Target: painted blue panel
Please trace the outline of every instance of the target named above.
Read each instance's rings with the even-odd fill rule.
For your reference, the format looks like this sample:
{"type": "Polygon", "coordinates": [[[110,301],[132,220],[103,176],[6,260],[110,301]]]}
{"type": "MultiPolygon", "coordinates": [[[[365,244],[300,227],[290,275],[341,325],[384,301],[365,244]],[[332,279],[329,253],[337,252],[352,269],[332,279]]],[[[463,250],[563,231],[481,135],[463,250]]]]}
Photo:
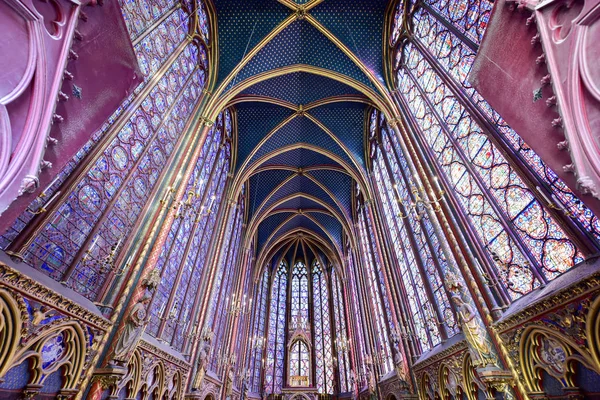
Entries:
{"type": "Polygon", "coordinates": [[[304,193],[320,199],[341,214],[345,211],[340,209],[331,197],[321,188],[314,182],[304,176],[297,176],[289,181],[286,185],[282,187],[266,202],[264,208],[267,208],[278,201],[295,193],[304,193]]]}
{"type": "Polygon", "coordinates": [[[256,46],[263,38],[292,13],[290,9],[276,1],[252,0],[246,0],[242,2],[234,0],[217,0],[215,4],[217,16],[219,43],[219,71],[218,78],[219,84],[243,58],[246,53],[256,46]]]}
{"type": "Polygon", "coordinates": [[[283,76],[279,76],[259,83],[243,91],[242,94],[249,95],[258,95],[281,99],[297,105],[305,105],[320,99],[329,97],[347,95],[360,95],[359,91],[345,84],[329,78],[304,72],[297,72],[283,76]]]}
{"type": "Polygon", "coordinates": [[[238,143],[237,166],[238,168],[249,154],[267,134],[286,118],[295,112],[280,106],[266,103],[254,103],[243,103],[236,106],[238,126],[238,143]]]}
{"type": "Polygon", "coordinates": [[[235,84],[263,72],[291,65],[304,64],[319,67],[346,75],[374,89],[369,79],[350,58],[343,53],[338,47],[306,20],[295,20],[276,36],[250,60],[238,74],[235,81],[228,84],[227,91],[235,84]]]}
{"type": "Polygon", "coordinates": [[[295,149],[276,156],[266,161],[260,166],[267,166],[284,165],[299,168],[306,168],[310,166],[321,165],[330,165],[339,167],[338,163],[326,156],[308,149],[295,149]]]}
{"type": "Polygon", "coordinates": [[[250,204],[249,211],[251,217],[254,213],[255,209],[261,205],[265,198],[267,196],[282,182],[287,178],[291,176],[294,172],[283,170],[268,170],[252,176],[250,179],[250,189],[249,196],[250,204]]]}
{"type": "Polygon", "coordinates": [[[320,225],[322,225],[329,234],[333,237],[337,244],[341,247],[342,235],[342,226],[338,220],[331,216],[326,214],[320,213],[310,213],[311,217],[318,221],[320,225]]]}
{"type": "Polygon", "coordinates": [[[287,146],[299,143],[304,143],[319,147],[332,153],[344,160],[347,164],[352,165],[352,160],[334,140],[334,139],[308,118],[304,116],[298,116],[291,120],[266,141],[252,158],[250,164],[254,163],[261,157],[265,155],[287,146]]]}
{"type": "Polygon", "coordinates": [[[342,203],[343,207],[347,210],[350,216],[351,205],[352,179],[350,176],[344,173],[333,170],[315,170],[306,173],[312,176],[325,185],[330,192],[342,203]]]}
{"type": "Polygon", "coordinates": [[[359,103],[331,103],[310,110],[309,113],[323,124],[342,141],[354,157],[364,168],[364,146],[365,128],[364,123],[365,119],[366,105],[359,103]]]}
{"type": "Polygon", "coordinates": [[[314,17],[330,31],[372,71],[382,83],[383,81],[382,43],[384,22],[384,16],[389,0],[374,0],[355,2],[344,0],[326,0],[311,10],[310,14],[314,17]]]}
{"type": "Polygon", "coordinates": [[[264,243],[277,227],[294,213],[289,212],[284,213],[278,213],[270,216],[263,221],[261,223],[258,229],[258,248],[261,249],[264,243]]]}

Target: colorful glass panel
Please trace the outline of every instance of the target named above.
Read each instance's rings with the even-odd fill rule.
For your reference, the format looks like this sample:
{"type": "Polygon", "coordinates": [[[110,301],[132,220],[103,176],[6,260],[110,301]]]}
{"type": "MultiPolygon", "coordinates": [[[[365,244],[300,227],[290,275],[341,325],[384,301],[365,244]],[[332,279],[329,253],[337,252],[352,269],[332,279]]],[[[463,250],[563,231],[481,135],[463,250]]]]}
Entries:
{"type": "Polygon", "coordinates": [[[406,173],[408,169],[407,161],[399,150],[397,139],[391,134],[386,122],[382,118],[381,129],[382,150],[374,163],[374,176],[392,242],[400,269],[403,285],[408,296],[408,303],[412,313],[413,321],[422,350],[425,351],[441,342],[438,323],[441,316],[450,336],[458,332],[456,320],[441,278],[441,272],[447,269],[447,262],[428,215],[423,210],[412,208],[416,201],[414,191],[419,183],[406,173]],[[434,310],[433,305],[438,311],[434,310]]]}
{"type": "Polygon", "coordinates": [[[336,340],[338,360],[338,368],[340,384],[340,390],[343,394],[352,390],[351,386],[350,369],[351,371],[349,353],[350,341],[347,330],[345,305],[342,286],[337,272],[334,268],[331,275],[333,307],[335,323],[336,340]]]}
{"type": "Polygon", "coordinates": [[[551,201],[565,208],[582,229],[590,233],[596,240],[600,240],[600,220],[574,194],[523,140],[482,97],[469,83],[467,77],[470,72],[476,53],[459,38],[453,31],[449,29],[424,8],[420,8],[414,14],[416,38],[436,60],[440,68],[460,86],[462,93],[468,96],[473,103],[494,128],[494,132],[512,149],[514,153],[537,177],[542,185],[546,185],[551,190],[551,201]]]}
{"type": "Polygon", "coordinates": [[[415,46],[409,43],[405,48],[408,69],[399,70],[400,89],[408,101],[408,106],[420,122],[425,142],[430,146],[447,174],[456,193],[463,197],[462,203],[469,214],[491,214],[492,218],[486,218],[475,228],[489,250],[499,259],[498,264],[499,273],[514,298],[529,292],[540,284],[533,274],[540,273],[546,280],[551,280],[583,259],[582,255],[560,226],[534,196],[505,157],[496,147],[415,46]],[[503,223],[511,227],[511,232],[506,232],[503,223]],[[532,260],[535,264],[536,271],[530,270],[532,260]],[[519,248],[525,248],[526,254],[522,253],[519,248]]]}
{"type": "Polygon", "coordinates": [[[261,373],[263,365],[263,347],[266,343],[265,328],[268,294],[268,289],[270,272],[267,266],[263,272],[255,299],[255,304],[252,333],[251,339],[249,368],[250,374],[249,390],[254,393],[259,393],[261,389],[260,385],[261,381],[261,373]]]}
{"type": "Polygon", "coordinates": [[[597,244],[600,240],[600,221],[574,194],[483,98],[469,83],[467,78],[489,20],[493,2],[486,0],[463,0],[456,2],[441,0],[426,0],[421,7],[416,7],[412,15],[413,37],[400,46],[403,64],[397,72],[397,83],[403,104],[413,116],[423,139],[439,165],[478,237],[494,261],[497,273],[511,297],[515,299],[557,276],[583,260],[583,256],[573,241],[545,205],[551,202],[563,209],[577,229],[585,231],[597,244]],[[527,186],[515,164],[525,166],[534,177],[534,184],[527,186]],[[510,151],[509,156],[498,148],[499,143],[510,151]]]}
{"type": "Polygon", "coordinates": [[[291,346],[290,355],[290,377],[309,377],[310,365],[308,345],[302,340],[298,340],[291,346]]]}
{"type": "Polygon", "coordinates": [[[211,234],[214,230],[219,212],[230,162],[228,149],[230,144],[226,142],[223,150],[220,145],[227,134],[224,130],[223,124],[216,124],[209,132],[200,150],[199,156],[186,187],[186,198],[182,200],[181,206],[173,205],[176,216],[171,226],[165,242],[157,261],[156,268],[161,274],[161,281],[154,296],[150,307],[151,319],[146,331],[156,337],[162,324],[161,339],[166,341],[178,350],[183,351],[183,346],[193,318],[193,308],[198,298],[198,293],[211,242],[211,234]],[[160,318],[164,318],[165,313],[174,317],[163,325],[160,318]],[[165,308],[169,302],[171,308],[167,312],[165,308]]]}
{"type": "Polygon", "coordinates": [[[314,319],[314,336],[316,375],[316,386],[319,393],[328,394],[332,394],[334,389],[334,365],[332,343],[332,337],[330,317],[330,309],[326,276],[318,261],[314,260],[312,268],[312,283],[313,297],[314,319]]]}
{"type": "Polygon", "coordinates": [[[301,260],[295,264],[292,274],[291,281],[291,321],[294,326],[309,327],[308,312],[308,271],[306,266],[301,260]]]}
{"type": "MultiPolygon", "coordinates": [[[[389,307],[384,307],[385,303],[384,291],[385,287],[379,279],[380,277],[373,258],[379,256],[370,249],[376,244],[372,242],[373,238],[370,233],[372,228],[369,223],[365,221],[364,208],[359,214],[359,231],[361,248],[364,259],[365,270],[363,276],[367,283],[369,299],[375,325],[376,338],[377,348],[375,349],[378,353],[382,361],[381,366],[384,374],[392,370],[392,362],[386,322],[384,319],[387,315],[391,323],[390,313],[389,307]]],[[[381,261],[377,263],[381,266],[381,261]]],[[[369,355],[372,357],[376,355],[369,355]]]]}
{"type": "Polygon", "coordinates": [[[101,266],[110,256],[114,260],[121,249],[122,239],[128,236],[144,206],[172,149],[172,144],[180,135],[202,90],[203,81],[199,79],[200,71],[196,67],[197,47],[191,45],[186,48],[136,111],[130,122],[123,127],[94,165],[78,184],[66,202],[62,204],[35,238],[25,254],[26,262],[58,279],[64,280],[77,291],[92,300],[97,297],[106,277],[106,272],[101,266]],[[164,110],[157,122],[152,124],[152,113],[159,115],[158,111],[147,112],[146,106],[159,96],[173,96],[172,106],[164,110]],[[82,245],[87,244],[88,248],[67,278],[63,276],[73,262],[82,245]],[[175,86],[163,87],[160,82],[168,82],[172,76],[188,76],[175,86]],[[49,258],[50,242],[62,251],[60,260],[49,258]],[[105,216],[93,238],[87,238],[101,216],[105,216]],[[127,160],[121,157],[115,162],[112,155],[126,152],[127,160]],[[123,161],[127,164],[123,172],[123,161]],[[59,264],[49,264],[57,260],[59,264]]]}
{"type": "Polygon", "coordinates": [[[267,394],[277,394],[281,392],[283,386],[284,368],[284,359],[286,331],[287,291],[288,275],[287,264],[283,260],[277,270],[272,284],[271,295],[271,301],[269,315],[269,324],[267,346],[267,356],[265,362],[265,385],[264,389],[267,394]]]}

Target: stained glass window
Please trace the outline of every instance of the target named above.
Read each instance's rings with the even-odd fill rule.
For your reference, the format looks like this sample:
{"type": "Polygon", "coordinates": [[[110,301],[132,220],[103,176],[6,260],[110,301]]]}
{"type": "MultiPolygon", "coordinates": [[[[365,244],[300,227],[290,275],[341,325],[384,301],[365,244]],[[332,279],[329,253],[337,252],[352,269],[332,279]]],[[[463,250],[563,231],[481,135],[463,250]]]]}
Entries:
{"type": "Polygon", "coordinates": [[[380,151],[372,155],[374,176],[391,240],[405,291],[408,297],[408,305],[411,311],[415,331],[423,352],[441,342],[440,325],[443,324],[446,335],[451,336],[458,332],[455,315],[442,281],[443,271],[447,269],[447,261],[442,250],[437,236],[426,212],[421,209],[416,209],[412,206],[417,200],[415,193],[420,183],[408,174],[408,166],[405,157],[393,143],[391,131],[383,117],[377,119],[378,111],[373,111],[374,118],[370,119],[380,122],[371,125],[371,136],[373,141],[380,134],[382,145],[380,151]]]}
{"type": "Polygon", "coordinates": [[[292,273],[291,284],[291,319],[293,326],[308,327],[309,325],[308,312],[308,272],[306,265],[302,261],[298,261],[295,265],[292,273]]]}
{"type": "Polygon", "coordinates": [[[291,378],[296,377],[302,377],[308,379],[310,370],[309,349],[307,343],[303,340],[297,340],[291,345],[290,356],[290,368],[289,370],[291,378]]]}
{"type": "Polygon", "coordinates": [[[210,41],[209,24],[207,15],[205,2],[202,0],[197,0],[199,27],[200,25],[200,30],[206,43],[209,43],[210,41]]]}
{"type": "Polygon", "coordinates": [[[462,93],[470,97],[471,102],[477,107],[494,128],[494,132],[509,146],[519,160],[530,167],[532,173],[537,176],[542,187],[546,185],[550,188],[552,201],[565,207],[572,215],[572,219],[584,230],[597,239],[600,238],[600,223],[597,217],[583,204],[554,172],[547,167],[539,157],[517,134],[468,82],[467,78],[475,58],[475,51],[463,41],[451,30],[446,28],[442,21],[438,20],[426,9],[418,9],[414,16],[416,23],[416,39],[430,53],[436,57],[438,68],[446,73],[460,85],[462,93]]]}
{"type": "Polygon", "coordinates": [[[255,306],[253,320],[253,326],[251,332],[249,366],[250,375],[249,390],[254,393],[259,393],[261,389],[260,385],[261,381],[261,373],[263,365],[263,350],[266,339],[266,318],[270,272],[269,267],[265,267],[258,287],[255,293],[255,306]]]}
{"type": "Polygon", "coordinates": [[[334,364],[331,334],[330,310],[326,275],[318,261],[314,260],[312,268],[312,275],[314,318],[314,337],[316,373],[316,386],[319,393],[325,393],[332,394],[334,390],[334,364]]]}
{"type": "Polygon", "coordinates": [[[336,269],[333,269],[331,275],[333,307],[335,323],[336,345],[338,360],[338,365],[340,389],[342,393],[348,392],[352,390],[351,386],[350,369],[351,371],[349,353],[351,344],[348,333],[345,314],[346,313],[343,290],[340,278],[336,269]]]}
{"type": "Polygon", "coordinates": [[[287,263],[283,260],[278,267],[273,280],[271,291],[271,301],[269,313],[269,322],[267,346],[267,356],[265,362],[265,385],[264,389],[267,394],[276,393],[281,393],[283,385],[284,373],[284,362],[286,331],[286,316],[288,272],[287,263]]]}
{"type": "Polygon", "coordinates": [[[235,212],[232,212],[233,217],[232,222],[228,229],[232,233],[227,235],[227,239],[221,249],[221,254],[216,275],[216,280],[214,286],[211,305],[208,310],[210,318],[208,323],[212,325],[212,330],[216,336],[213,343],[217,356],[213,358],[210,367],[212,371],[219,372],[225,366],[217,364],[219,356],[226,356],[230,354],[225,341],[227,335],[225,331],[229,314],[226,310],[235,302],[232,291],[235,274],[239,269],[235,267],[238,263],[238,254],[242,237],[244,218],[244,197],[242,193],[235,208],[235,212]]]}
{"type": "MultiPolygon", "coordinates": [[[[261,287],[253,284],[252,279],[254,270],[253,265],[253,251],[245,251],[246,260],[242,260],[242,253],[239,254],[239,266],[237,270],[243,270],[243,283],[240,288],[235,289],[235,282],[234,285],[234,290],[240,290],[242,294],[237,296],[238,301],[238,305],[242,310],[237,321],[234,319],[236,335],[231,337],[232,342],[232,353],[238,355],[239,359],[235,362],[241,369],[249,367],[243,364],[248,362],[248,357],[241,357],[250,351],[252,330],[246,330],[245,327],[252,323],[253,310],[260,308],[260,303],[254,303],[255,296],[260,294],[255,291],[261,287]]],[[[242,382],[244,375],[248,370],[243,370],[243,373],[239,373],[236,378],[236,385],[241,388],[242,382]]],[[[237,247],[242,247],[242,235],[237,247]]],[[[235,264],[231,269],[236,269],[235,264]]],[[[246,385],[251,384],[247,380],[246,385]]],[[[247,376],[251,378],[251,374],[247,376]]]]}
{"type": "MultiPolygon", "coordinates": [[[[324,394],[333,394],[336,389],[336,366],[340,368],[345,388],[349,388],[350,361],[347,348],[336,358],[334,345],[332,325],[345,340],[338,342],[349,348],[346,314],[341,285],[338,278],[333,286],[335,294],[331,293],[332,288],[326,271],[317,259],[312,260],[310,271],[303,260],[297,260],[292,270],[288,272],[285,260],[281,261],[273,279],[270,291],[271,297],[267,332],[265,366],[265,390],[267,394],[279,394],[283,385],[300,386],[308,385],[316,387],[318,392],[324,394]],[[287,368],[287,375],[284,374],[284,364],[287,368]],[[284,375],[289,380],[284,382],[284,375]],[[331,295],[335,298],[332,304],[331,295]]],[[[253,353],[253,379],[259,380],[258,362],[260,355],[253,353]]],[[[254,336],[260,335],[259,331],[263,325],[255,322],[252,327],[254,336]]],[[[252,390],[258,390],[258,384],[253,382],[252,390]]],[[[255,311],[255,315],[259,316],[259,311],[255,311]]],[[[258,288],[261,293],[264,289],[258,288]]]]}
{"type": "Polygon", "coordinates": [[[381,360],[381,367],[383,375],[393,369],[388,332],[385,318],[387,317],[390,323],[393,322],[385,288],[385,283],[380,280],[382,276],[381,271],[378,266],[382,265],[379,256],[374,247],[374,232],[363,206],[359,204],[359,232],[361,248],[364,259],[365,270],[363,272],[363,278],[367,283],[370,306],[373,313],[373,317],[375,324],[376,342],[376,346],[375,350],[378,354],[369,354],[372,360],[376,357],[381,360]]]}
{"type": "MultiPolygon", "coordinates": [[[[490,16],[492,1],[466,0],[455,2],[427,0],[411,14],[415,34],[398,45],[395,59],[403,59],[396,72],[401,106],[411,114],[421,142],[425,145],[429,156],[437,162],[437,168],[472,228],[493,267],[493,275],[498,276],[509,298],[516,299],[557,276],[583,260],[584,256],[572,238],[579,230],[587,232],[588,239],[598,242],[600,224],[597,218],[542,161],[469,84],[467,78],[490,16]],[[567,213],[555,213],[547,205],[550,199],[567,213]],[[525,169],[530,176],[524,179],[525,169]]],[[[392,134],[392,147],[399,149],[392,134]]]]}
{"type": "Polygon", "coordinates": [[[361,371],[355,371],[356,376],[360,381],[360,386],[362,387],[367,384],[364,373],[365,371],[365,360],[367,356],[365,335],[363,331],[365,327],[365,319],[363,317],[360,299],[361,298],[359,288],[358,276],[360,276],[358,271],[359,265],[356,264],[351,250],[349,248],[348,253],[348,266],[349,282],[351,290],[351,296],[352,314],[353,318],[349,319],[349,323],[353,324],[353,332],[355,339],[354,344],[355,346],[357,367],[359,367],[361,371]]]}
{"type": "MultiPolygon", "coordinates": [[[[206,48],[184,43],[187,27],[179,22],[185,19],[178,8],[173,8],[152,30],[145,32],[134,46],[143,74],[143,82],[74,158],[44,192],[46,198],[53,195],[86,154],[98,145],[96,162],[85,168],[72,192],[56,210],[46,215],[35,235],[29,238],[27,247],[23,250],[26,262],[55,279],[62,281],[81,294],[93,300],[100,300],[109,294],[111,272],[120,274],[120,270],[109,271],[109,267],[116,264],[120,254],[125,244],[123,238],[129,237],[166,165],[170,162],[173,151],[204,89],[206,74],[206,48]],[[138,108],[127,108],[133,98],[141,93],[150,84],[145,97],[138,108]],[[166,61],[173,58],[174,52],[176,56],[171,65],[165,66],[160,76],[155,75],[166,61]],[[123,118],[121,130],[111,129],[118,118],[123,118]],[[146,63],[147,58],[154,61],[150,64],[146,63]],[[101,140],[106,133],[106,140],[101,140]]],[[[1,239],[0,243],[4,249],[15,239],[31,219],[30,213],[25,212],[1,239]]],[[[43,201],[35,199],[32,210],[41,207],[43,201]]]]}
{"type": "Polygon", "coordinates": [[[392,45],[396,43],[401,33],[402,24],[403,20],[404,12],[404,0],[397,1],[396,9],[394,15],[394,19],[392,22],[392,27],[390,37],[390,41],[392,45]]]}
{"type": "MultiPolygon", "coordinates": [[[[201,148],[197,162],[188,181],[185,198],[170,207],[175,216],[167,237],[157,261],[156,268],[161,274],[161,281],[155,294],[149,309],[152,317],[147,329],[148,333],[170,343],[175,348],[183,352],[186,336],[192,325],[194,310],[199,300],[199,289],[211,242],[212,237],[219,212],[230,163],[230,146],[227,129],[220,116],[217,123],[209,132],[201,148]]],[[[235,240],[239,240],[241,224],[239,221],[236,226],[235,240]]],[[[215,286],[220,288],[221,275],[217,275],[217,282],[215,286]]]]}

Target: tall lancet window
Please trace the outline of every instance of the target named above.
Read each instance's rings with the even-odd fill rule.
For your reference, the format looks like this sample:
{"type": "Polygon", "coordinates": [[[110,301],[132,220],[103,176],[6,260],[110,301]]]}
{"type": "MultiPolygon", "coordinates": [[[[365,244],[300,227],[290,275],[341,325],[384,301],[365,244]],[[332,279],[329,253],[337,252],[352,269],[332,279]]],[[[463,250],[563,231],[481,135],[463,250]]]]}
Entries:
{"type": "Polygon", "coordinates": [[[187,183],[186,196],[179,203],[175,203],[170,209],[174,216],[168,235],[163,245],[155,266],[161,275],[161,280],[150,307],[151,318],[146,331],[151,335],[171,343],[176,350],[183,351],[187,340],[186,336],[193,323],[197,306],[200,300],[200,291],[196,290],[200,286],[213,239],[213,232],[217,222],[230,163],[231,126],[227,121],[231,118],[228,111],[219,116],[216,124],[209,132],[201,149],[197,162],[187,183]]]}
{"type": "Polygon", "coordinates": [[[255,304],[252,329],[251,331],[250,352],[248,367],[250,374],[249,390],[254,393],[259,393],[261,389],[260,385],[261,381],[261,373],[263,365],[263,351],[266,339],[265,335],[268,292],[270,277],[270,271],[267,265],[262,273],[259,285],[256,289],[255,294],[255,304]]]}
{"type": "Polygon", "coordinates": [[[331,284],[332,290],[333,308],[335,320],[336,345],[338,360],[338,365],[340,390],[341,394],[352,390],[350,386],[350,357],[349,359],[350,340],[348,334],[346,322],[344,295],[341,280],[336,269],[333,269],[331,275],[331,284]]]}
{"type": "Polygon", "coordinates": [[[382,144],[371,151],[375,181],[387,224],[388,230],[404,288],[408,298],[407,304],[411,311],[412,321],[422,350],[425,351],[441,342],[442,336],[452,336],[458,332],[455,315],[441,277],[447,268],[447,262],[441,249],[439,241],[427,214],[424,210],[413,210],[410,205],[416,202],[414,190],[421,184],[408,173],[408,166],[403,153],[392,145],[390,130],[383,116],[379,116],[377,110],[371,113],[370,133],[372,146],[376,146],[378,141],[382,144]]]}
{"type": "Polygon", "coordinates": [[[235,208],[232,212],[232,218],[229,223],[227,234],[221,253],[213,291],[211,303],[208,310],[209,316],[207,326],[211,326],[214,333],[213,345],[216,350],[216,357],[213,357],[210,368],[213,372],[224,368],[224,365],[219,366],[218,359],[227,356],[229,352],[226,339],[227,322],[230,314],[219,309],[219,305],[224,305],[228,307],[240,300],[235,298],[232,289],[234,278],[234,274],[240,270],[235,267],[241,263],[238,260],[238,256],[242,238],[244,218],[244,188],[242,192],[235,208]]]}
{"type": "Polygon", "coordinates": [[[348,248],[348,272],[350,289],[352,316],[348,321],[352,326],[355,339],[354,343],[356,354],[357,367],[360,368],[360,371],[355,371],[356,377],[363,386],[366,382],[364,373],[358,373],[365,371],[365,360],[367,353],[365,346],[366,342],[364,331],[366,318],[363,318],[363,310],[361,306],[360,295],[360,287],[357,281],[360,267],[359,265],[355,263],[355,258],[352,251],[348,248]]]}
{"type": "Polygon", "coordinates": [[[309,319],[308,312],[309,306],[308,301],[309,297],[308,288],[308,270],[304,262],[298,261],[294,266],[291,281],[291,318],[292,328],[309,326],[309,319]]]}
{"type": "Polygon", "coordinates": [[[376,335],[375,342],[374,354],[369,354],[372,360],[376,359],[382,361],[380,365],[382,373],[386,373],[392,370],[393,366],[392,361],[386,319],[391,323],[392,319],[385,283],[382,278],[382,271],[380,270],[381,260],[375,247],[374,238],[374,233],[364,206],[359,204],[359,229],[361,249],[363,254],[364,266],[362,277],[366,282],[368,290],[371,314],[375,326],[374,327],[376,335]]]}
{"type": "Polygon", "coordinates": [[[179,8],[166,18],[149,24],[147,35],[134,46],[144,81],[95,135],[76,155],[33,203],[0,238],[0,248],[22,254],[26,263],[91,300],[101,303],[112,303],[118,288],[113,287],[113,281],[127,277],[129,256],[123,253],[134,233],[139,219],[146,211],[146,205],[174,159],[174,151],[203,92],[207,75],[206,46],[193,42],[185,45],[188,16],[179,8]],[[153,43],[158,41],[162,44],[160,52],[155,51],[153,43]],[[114,268],[99,268],[107,259],[114,268]],[[48,210],[37,216],[29,210],[48,210]],[[89,160],[86,165],[80,164],[83,159],[89,160]],[[157,75],[162,66],[164,73],[157,75]],[[72,180],[66,178],[76,175],[72,180]]]}
{"type": "Polygon", "coordinates": [[[597,253],[600,236],[598,219],[542,161],[470,85],[467,78],[487,25],[493,2],[474,0],[462,0],[455,2],[441,2],[437,0],[427,0],[406,12],[399,6],[394,20],[409,19],[409,24],[395,24],[390,36],[400,105],[410,116],[409,121],[425,151],[460,209],[461,216],[470,226],[470,234],[488,259],[483,272],[499,282],[500,295],[506,303],[516,299],[551,280],[583,260],[584,253],[597,253]],[[409,34],[401,36],[399,30],[414,26],[409,34]]]}
{"type": "Polygon", "coordinates": [[[289,373],[291,386],[308,386],[309,382],[310,366],[310,361],[309,348],[307,342],[303,339],[297,339],[290,345],[289,360],[289,373]]]}
{"type": "Polygon", "coordinates": [[[312,267],[313,296],[314,312],[314,332],[316,375],[316,386],[319,393],[325,393],[332,394],[334,391],[334,365],[331,332],[331,316],[329,302],[326,273],[323,270],[319,262],[315,260],[312,267]]]}
{"type": "Polygon", "coordinates": [[[280,393],[282,389],[284,380],[284,361],[285,349],[286,327],[287,294],[288,272],[287,263],[283,259],[276,272],[272,283],[268,335],[267,352],[265,372],[265,385],[264,389],[267,394],[274,393],[280,393]]]}

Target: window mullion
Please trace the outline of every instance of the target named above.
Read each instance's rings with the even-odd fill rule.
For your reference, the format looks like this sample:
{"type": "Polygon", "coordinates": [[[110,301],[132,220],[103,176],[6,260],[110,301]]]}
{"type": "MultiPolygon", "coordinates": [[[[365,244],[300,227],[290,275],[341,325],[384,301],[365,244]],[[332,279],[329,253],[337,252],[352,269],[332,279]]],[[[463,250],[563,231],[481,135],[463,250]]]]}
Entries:
{"type": "Polygon", "coordinates": [[[471,163],[465,156],[462,148],[457,144],[455,139],[431,102],[431,101],[425,93],[410,70],[405,67],[405,71],[418,91],[422,99],[426,104],[439,123],[440,129],[444,131],[449,142],[453,144],[453,149],[460,158],[463,163],[464,167],[468,170],[471,177],[477,184],[482,193],[487,199],[489,203],[494,210],[507,234],[515,243],[527,261],[529,268],[540,283],[545,283],[546,281],[539,269],[540,267],[535,259],[531,254],[529,250],[520,237],[514,233],[512,222],[507,220],[504,212],[500,210],[494,197],[489,192],[476,171],[473,170],[471,163]]]}

